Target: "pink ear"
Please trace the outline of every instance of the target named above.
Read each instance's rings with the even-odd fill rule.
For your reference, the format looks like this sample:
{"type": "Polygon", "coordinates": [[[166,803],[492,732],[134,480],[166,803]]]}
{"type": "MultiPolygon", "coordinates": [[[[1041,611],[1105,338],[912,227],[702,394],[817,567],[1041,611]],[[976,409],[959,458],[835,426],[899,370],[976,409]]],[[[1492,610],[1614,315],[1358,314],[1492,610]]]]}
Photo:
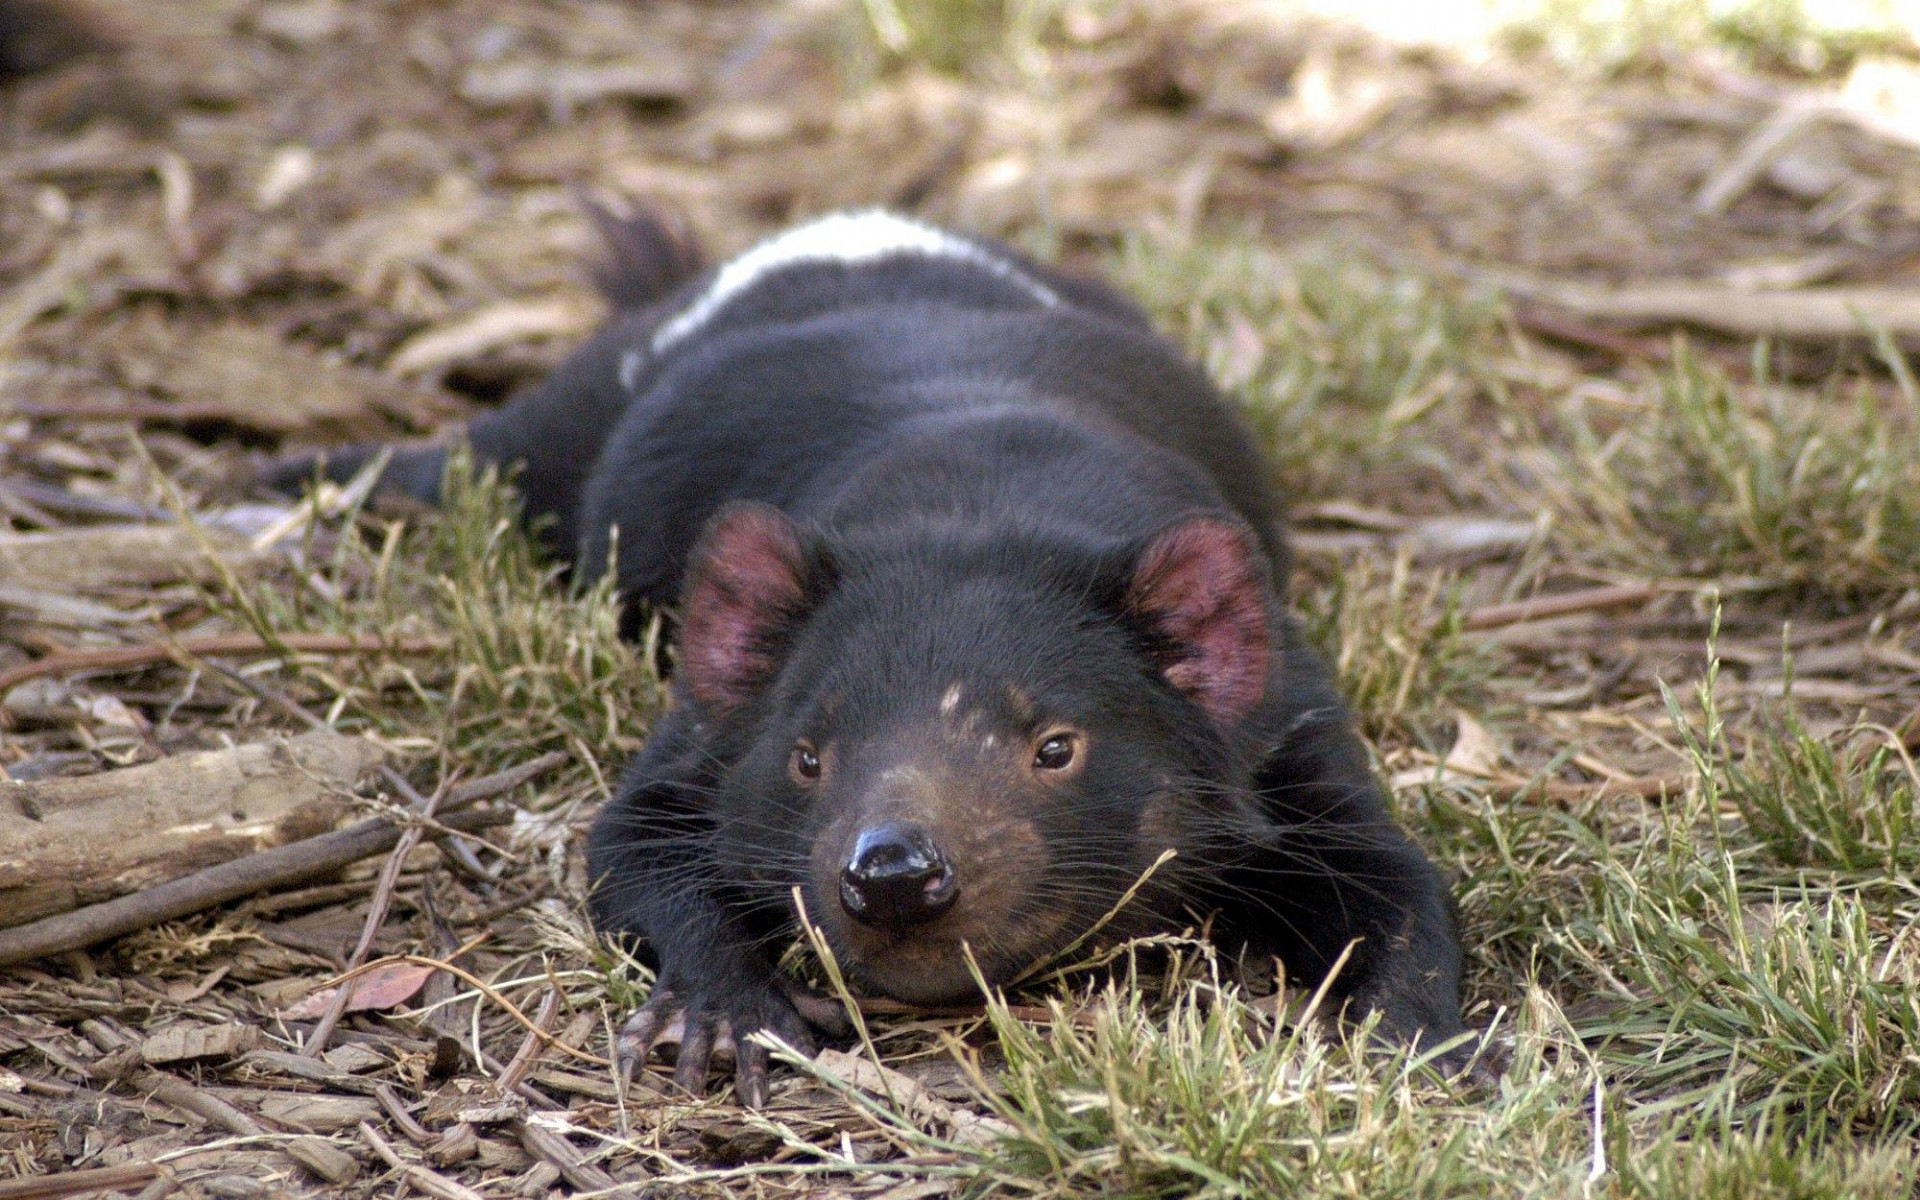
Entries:
{"type": "Polygon", "coordinates": [[[696,699],[717,714],[744,702],[776,664],[765,642],[782,621],[799,612],[804,602],[805,565],[798,530],[780,510],[757,502],[729,505],[712,521],[697,547],[682,597],[678,668],[696,699]]]}
{"type": "Polygon", "coordinates": [[[1226,520],[1199,516],[1174,525],[1155,536],[1138,559],[1127,592],[1128,611],[1152,624],[1166,640],[1163,670],[1173,686],[1200,705],[1222,728],[1231,727],[1248,714],[1265,692],[1271,648],[1266,609],[1266,566],[1245,530],[1226,520]]]}

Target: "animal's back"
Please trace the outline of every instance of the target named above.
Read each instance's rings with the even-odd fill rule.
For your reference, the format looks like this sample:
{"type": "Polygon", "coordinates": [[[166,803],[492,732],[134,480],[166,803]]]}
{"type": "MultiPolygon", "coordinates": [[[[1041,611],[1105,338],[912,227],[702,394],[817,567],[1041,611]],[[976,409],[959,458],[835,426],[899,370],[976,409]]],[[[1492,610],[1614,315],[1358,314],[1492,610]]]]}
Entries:
{"type": "MultiPolygon", "coordinates": [[[[834,512],[833,495],[889,442],[909,443],[972,411],[1024,410],[1156,448],[1189,464],[1257,533],[1282,582],[1287,572],[1279,509],[1264,463],[1237,415],[1133,303],[1104,284],[1043,267],[1003,245],[951,234],[888,212],[838,213],[798,227],[702,274],[687,248],[650,216],[604,225],[617,251],[601,286],[623,309],[549,377],[505,408],[476,419],[466,433],[478,459],[514,465],[529,515],[548,519],[549,549],[593,575],[605,566],[617,526],[623,592],[646,602],[670,600],[694,538],[708,515],[730,499],[758,499],[806,516],[834,512]]],[[[435,501],[447,451],[424,447],[396,454],[385,485],[435,501]]],[[[378,446],[331,451],[325,471],[340,479],[367,463],[378,446]]],[[[311,460],[292,460],[274,474],[278,486],[294,486],[314,469],[311,460]]]]}
{"type": "MultiPolygon", "coordinates": [[[[670,593],[695,533],[709,513],[730,499],[763,500],[800,515],[855,521],[872,515],[845,501],[849,483],[873,460],[932,438],[953,452],[943,474],[978,472],[974,501],[1087,506],[1093,522],[1119,511],[1105,489],[1022,488],[1036,469],[1018,453],[968,455],[1027,433],[1036,456],[1074,428],[1096,430],[1116,442],[1112,453],[1139,458],[1147,446],[1191,464],[1212,488],[1175,484],[1167,501],[1184,496],[1188,507],[1230,506],[1250,523],[1284,578],[1284,545],[1277,533],[1278,507],[1251,439],[1202,375],[1131,304],[1102,286],[1047,270],[1000,246],[963,239],[882,213],[825,217],[731,262],[673,300],[647,332],[625,331],[618,372],[630,398],[596,465],[576,522],[582,560],[593,570],[606,561],[608,530],[619,527],[623,582],[630,593],[659,599],[670,593]]],[[[895,495],[890,509],[914,499],[895,495]]]]}

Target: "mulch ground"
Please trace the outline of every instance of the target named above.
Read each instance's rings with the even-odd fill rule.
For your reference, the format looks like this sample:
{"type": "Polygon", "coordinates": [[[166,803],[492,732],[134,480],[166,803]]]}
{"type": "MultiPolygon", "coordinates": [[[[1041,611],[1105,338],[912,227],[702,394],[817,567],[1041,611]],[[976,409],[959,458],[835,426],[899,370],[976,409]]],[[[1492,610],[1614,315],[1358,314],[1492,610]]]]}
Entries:
{"type": "MultiPolygon", "coordinates": [[[[586,274],[596,246],[581,200],[641,197],[683,217],[708,247],[731,251],[801,215],[847,205],[892,204],[1094,266],[1129,236],[1178,241],[1207,229],[1253,230],[1272,244],[1334,240],[1447,278],[1518,283],[1508,334],[1517,360],[1627,380],[1671,356],[1662,314],[1623,323],[1578,297],[1527,299],[1540,278],[1606,287],[1683,279],[1722,297],[1762,282],[1866,286],[1908,279],[1920,254],[1920,157],[1902,138],[1897,104],[1861,85],[1855,117],[1783,118],[1812,88],[1697,55],[1604,81],[1518,60],[1396,48],[1362,32],[1218,5],[1069,6],[1042,53],[997,58],[964,78],[878,55],[855,6],[804,2],[347,4],[328,0],[184,0],[93,7],[112,45],[0,90],[0,633],[0,769],[25,788],[128,771],[158,803],[195,788],[162,768],[302,734],[331,717],[321,676],[376,658],[390,681],[415,668],[391,640],[278,645],[233,605],[231,573],[262,580],[321,561],[309,533],[361,520],[345,502],[323,520],[252,490],[249,471],[279,445],[414,435],[497,402],[553,366],[602,314],[586,274]]],[[[958,1186],[937,1171],[818,1181],[796,1169],[812,1145],[863,1160],[911,1154],[834,1090],[788,1073],[765,1120],[647,1086],[623,1100],[603,1060],[616,1011],[580,925],[577,839],[645,711],[582,754],[572,742],[533,779],[499,777],[513,762],[450,762],[446,746],[387,729],[379,763],[334,763],[321,787],[288,750],[264,766],[257,822],[229,821],[230,844],[252,851],[409,809],[352,867],[313,856],[222,905],[0,971],[0,1182],[0,1198],[119,1192],[234,1197],[411,1189],[436,1196],[655,1188],[659,1194],[938,1196],[958,1186]],[[341,971],[376,962],[348,1011],[328,1011],[341,971]]],[[[1456,752],[1449,765],[1518,788],[1570,741],[1601,747],[1557,786],[1659,793],[1686,765],[1658,724],[1658,684],[1700,667],[1711,606],[1657,587],[1582,596],[1572,628],[1473,581],[1486,556],[1465,558],[1469,621],[1526,670],[1510,701],[1557,710],[1492,760],[1456,752]]],[[[1898,727],[1920,706],[1920,649],[1911,602],[1867,611],[1770,598],[1729,606],[1721,654],[1742,697],[1778,693],[1781,617],[1796,616],[1797,688],[1816,725],[1865,717],[1898,727]]],[[[1388,550],[1436,516],[1528,521],[1530,512],[1462,513],[1419,493],[1302,497],[1308,557],[1388,550]]],[[[935,1046],[939,1034],[984,1042],[974,1019],[901,1017],[889,1028],[900,1074],[867,1085],[907,1089],[948,1133],[981,1125],[974,1080],[935,1046]]],[[[188,849],[81,888],[92,901],[205,866],[188,849]]],[[[1856,340],[1809,336],[1782,352],[1787,369],[1814,373],[1863,353],[1856,340]]],[[[59,910],[29,866],[0,856],[0,903],[59,910]]],[[[441,632],[402,630],[428,689],[453,671],[441,632]]],[[[1432,771],[1437,752],[1410,739],[1381,747],[1390,772],[1432,771]]],[[[73,827],[110,843],[122,817],[96,806],[73,827]]],[[[1702,351],[1740,370],[1746,350],[1708,336],[1702,351]]],[[[1621,587],[1621,579],[1567,574],[1558,590],[1621,587]]]]}

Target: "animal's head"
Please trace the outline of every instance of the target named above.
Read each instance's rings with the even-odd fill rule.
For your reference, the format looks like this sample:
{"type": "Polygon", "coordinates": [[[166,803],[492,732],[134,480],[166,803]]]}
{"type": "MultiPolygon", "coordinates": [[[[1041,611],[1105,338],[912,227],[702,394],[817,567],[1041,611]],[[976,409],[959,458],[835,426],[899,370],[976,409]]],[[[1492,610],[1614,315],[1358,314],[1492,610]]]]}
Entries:
{"type": "MultiPolygon", "coordinates": [[[[1239,819],[1248,800],[1236,783],[1234,736],[1265,695],[1276,656],[1268,565],[1245,527],[1221,516],[1193,516],[1133,544],[1075,545],[934,529],[913,544],[841,542],[801,529],[772,507],[744,504],[722,511],[698,546],[682,601],[678,680],[723,749],[724,773],[712,802],[717,852],[731,873],[770,900],[799,885],[810,916],[857,982],[904,1000],[935,1004],[973,993],[966,946],[991,983],[1003,982],[1076,939],[1114,908],[1166,849],[1190,853],[1239,819]]],[[[1177,865],[1154,876],[1135,909],[1174,902],[1177,865]]]]}

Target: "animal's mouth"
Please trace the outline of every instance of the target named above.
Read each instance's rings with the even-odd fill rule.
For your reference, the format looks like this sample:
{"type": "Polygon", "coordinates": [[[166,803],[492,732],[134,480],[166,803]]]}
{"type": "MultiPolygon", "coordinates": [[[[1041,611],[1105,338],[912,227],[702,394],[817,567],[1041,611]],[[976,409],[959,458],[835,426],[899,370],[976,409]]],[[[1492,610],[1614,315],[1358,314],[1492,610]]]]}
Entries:
{"type": "Polygon", "coordinates": [[[877,992],[907,1003],[932,1006],[980,1001],[982,980],[989,988],[1009,982],[1027,964],[1003,961],[1003,957],[955,936],[941,936],[922,931],[907,935],[852,933],[842,956],[842,965],[863,990],[877,992]]]}
{"type": "Polygon", "coordinates": [[[934,921],[908,930],[891,931],[868,928],[833,913],[819,924],[843,971],[861,990],[924,1006],[979,1003],[983,988],[1007,987],[1033,967],[1056,954],[1071,937],[1072,914],[1056,911],[1013,921],[998,912],[991,924],[962,906],[934,921]]]}

